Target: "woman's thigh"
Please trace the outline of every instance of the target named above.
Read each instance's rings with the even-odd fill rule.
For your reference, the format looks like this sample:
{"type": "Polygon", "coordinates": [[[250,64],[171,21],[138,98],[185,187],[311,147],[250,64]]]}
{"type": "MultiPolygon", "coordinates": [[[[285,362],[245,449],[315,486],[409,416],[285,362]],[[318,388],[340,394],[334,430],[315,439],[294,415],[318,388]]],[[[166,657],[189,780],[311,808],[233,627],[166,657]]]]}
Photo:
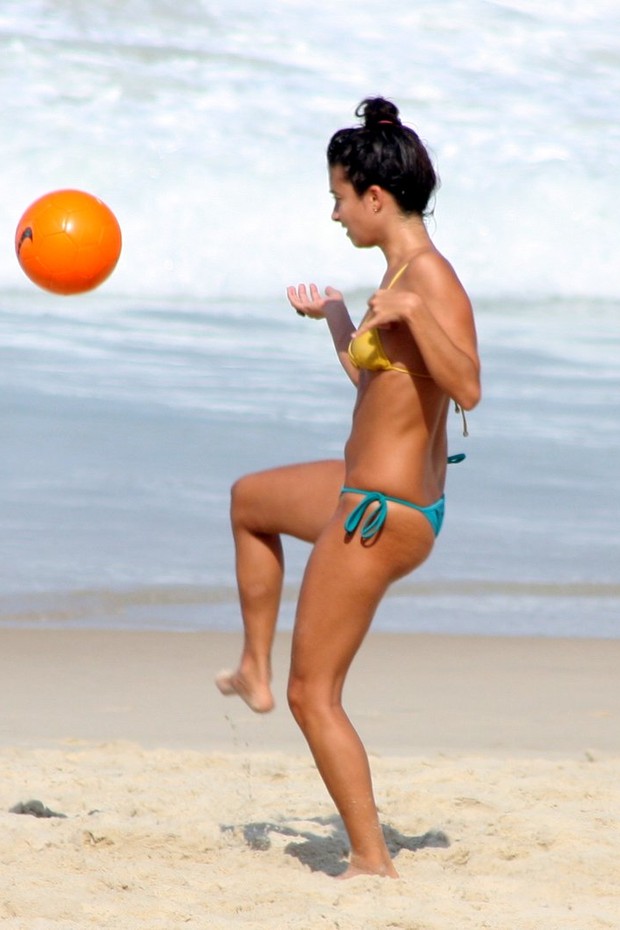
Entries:
{"type": "Polygon", "coordinates": [[[332,516],[337,505],[344,478],[344,463],[340,460],[326,460],[315,462],[289,465],[246,475],[233,484],[231,509],[233,524],[238,522],[255,533],[290,535],[309,542],[315,542],[332,516]]]}
{"type": "Polygon", "coordinates": [[[434,538],[426,520],[419,513],[392,510],[380,535],[371,546],[363,544],[358,535],[349,536],[344,532],[343,521],[351,504],[341,501],[336,512],[325,528],[314,547],[304,576],[298,604],[293,644],[292,678],[313,679],[318,688],[323,682],[328,698],[337,700],[347,671],[369,628],[379,602],[392,582],[407,574],[424,561],[432,549],[434,538]]]}

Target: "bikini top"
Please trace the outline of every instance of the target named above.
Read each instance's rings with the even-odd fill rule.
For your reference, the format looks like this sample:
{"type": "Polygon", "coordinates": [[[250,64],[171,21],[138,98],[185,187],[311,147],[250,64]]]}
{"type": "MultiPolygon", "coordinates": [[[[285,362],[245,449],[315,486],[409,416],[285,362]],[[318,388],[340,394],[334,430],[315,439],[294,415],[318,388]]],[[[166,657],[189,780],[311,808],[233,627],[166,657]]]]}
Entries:
{"type": "MultiPolygon", "coordinates": [[[[394,365],[387,355],[383,346],[378,328],[373,328],[358,336],[354,337],[349,343],[347,352],[350,360],[356,368],[371,371],[395,371],[404,373],[416,378],[431,378],[431,374],[420,372],[415,372],[401,366],[394,365]]],[[[386,289],[390,289],[402,275],[408,266],[408,262],[397,271],[386,289]]],[[[463,424],[463,435],[468,436],[466,419],[464,412],[460,406],[455,403],[456,412],[461,413],[463,424]]]]}
{"type": "MultiPolygon", "coordinates": [[[[373,328],[360,335],[353,338],[348,345],[348,355],[355,368],[371,371],[383,371],[390,370],[402,372],[414,377],[430,378],[430,374],[414,372],[404,367],[394,365],[388,357],[383,346],[378,328],[373,328]]],[[[387,288],[390,289],[397,282],[408,266],[408,262],[395,273],[387,288]]]]}

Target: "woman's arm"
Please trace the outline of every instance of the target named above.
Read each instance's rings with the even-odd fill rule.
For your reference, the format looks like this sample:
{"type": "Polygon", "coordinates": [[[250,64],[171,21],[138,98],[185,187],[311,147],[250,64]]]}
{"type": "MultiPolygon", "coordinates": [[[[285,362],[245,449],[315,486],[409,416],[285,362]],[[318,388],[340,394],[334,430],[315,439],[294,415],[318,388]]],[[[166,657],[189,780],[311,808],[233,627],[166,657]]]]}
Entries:
{"type": "Polygon", "coordinates": [[[290,303],[299,314],[314,319],[325,319],[328,325],[337,354],[342,366],[352,382],[357,385],[359,378],[359,372],[352,363],[347,352],[348,346],[354,326],[345,304],[342,293],[331,287],[326,287],[324,298],[315,284],[309,284],[309,293],[305,285],[301,284],[296,288],[292,286],[287,288],[287,295],[290,303]]]}
{"type": "Polygon", "coordinates": [[[480,366],[473,314],[469,298],[449,263],[438,252],[431,252],[412,263],[398,288],[379,290],[369,300],[370,313],[357,333],[363,332],[373,327],[384,327],[399,323],[407,326],[423,358],[429,373],[438,386],[465,410],[474,408],[481,397],[480,366]]]}

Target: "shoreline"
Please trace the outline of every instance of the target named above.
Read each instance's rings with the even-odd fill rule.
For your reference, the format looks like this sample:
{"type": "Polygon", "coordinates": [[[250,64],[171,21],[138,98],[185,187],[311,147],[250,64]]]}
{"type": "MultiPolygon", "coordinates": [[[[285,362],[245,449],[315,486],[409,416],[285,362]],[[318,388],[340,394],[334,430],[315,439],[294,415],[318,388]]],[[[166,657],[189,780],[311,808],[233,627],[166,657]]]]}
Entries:
{"type": "MultiPolygon", "coordinates": [[[[371,754],[414,755],[438,752],[475,752],[548,756],[589,752],[620,753],[620,691],[617,687],[617,669],[620,664],[620,640],[569,639],[381,633],[371,632],[353,663],[345,693],[345,705],[371,754]]],[[[274,648],[274,692],[277,708],[266,717],[254,715],[237,697],[223,698],[212,683],[218,671],[237,662],[241,641],[239,633],[0,629],[0,745],[50,746],[67,739],[133,741],[143,746],[222,751],[308,751],[288,711],[285,694],[291,633],[277,633],[274,648]]]]}

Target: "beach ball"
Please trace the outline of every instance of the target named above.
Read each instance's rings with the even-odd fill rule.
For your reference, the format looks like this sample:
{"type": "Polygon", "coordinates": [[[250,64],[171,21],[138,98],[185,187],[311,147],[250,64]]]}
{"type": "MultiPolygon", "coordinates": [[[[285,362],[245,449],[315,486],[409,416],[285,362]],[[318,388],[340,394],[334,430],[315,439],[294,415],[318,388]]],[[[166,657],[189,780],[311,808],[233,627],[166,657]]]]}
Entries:
{"type": "Polygon", "coordinates": [[[88,291],[98,286],[111,274],[119,259],[122,242],[120,226],[112,211],[97,197],[79,190],[58,190],[42,196],[28,207],[18,223],[15,240],[17,258],[25,274],[40,287],[59,294],[73,294],[88,291]]]}

